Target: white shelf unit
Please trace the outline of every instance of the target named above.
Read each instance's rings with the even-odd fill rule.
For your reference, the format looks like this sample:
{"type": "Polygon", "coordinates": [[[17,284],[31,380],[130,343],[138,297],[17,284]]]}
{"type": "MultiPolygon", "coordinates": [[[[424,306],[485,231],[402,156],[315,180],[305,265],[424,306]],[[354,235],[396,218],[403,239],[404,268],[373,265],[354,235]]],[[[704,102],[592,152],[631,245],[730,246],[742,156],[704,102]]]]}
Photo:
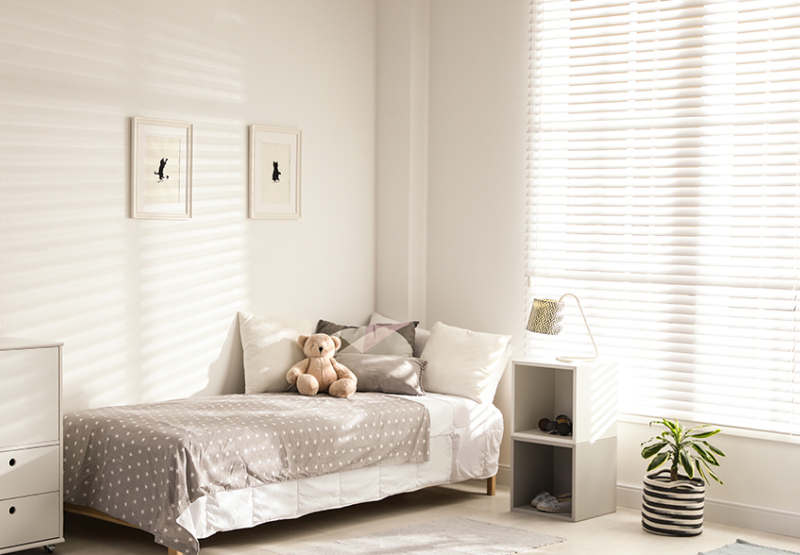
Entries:
{"type": "Polygon", "coordinates": [[[0,554],[40,547],[51,553],[56,544],[63,542],[63,514],[61,372],[62,347],[60,343],[41,342],[14,338],[0,338],[0,554]]]}
{"type": "Polygon", "coordinates": [[[517,360],[513,362],[513,402],[511,438],[511,510],[573,521],[578,521],[613,512],[616,508],[616,447],[617,375],[615,363],[604,361],[565,363],[549,360],[517,360]],[[531,500],[543,490],[553,495],[572,494],[572,510],[568,513],[551,513],[540,511],[531,505],[531,500]],[[567,415],[572,421],[572,436],[549,435],[538,428],[538,421],[543,418],[553,420],[559,415],[567,415]]]}

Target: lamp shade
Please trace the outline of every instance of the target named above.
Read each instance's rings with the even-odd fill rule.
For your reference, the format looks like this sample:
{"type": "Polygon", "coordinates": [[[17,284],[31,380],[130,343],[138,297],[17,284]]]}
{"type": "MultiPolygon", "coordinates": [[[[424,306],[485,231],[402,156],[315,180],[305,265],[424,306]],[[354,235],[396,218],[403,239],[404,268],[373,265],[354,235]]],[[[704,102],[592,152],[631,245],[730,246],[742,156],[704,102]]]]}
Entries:
{"type": "Polygon", "coordinates": [[[598,356],[598,352],[596,343],[590,329],[578,297],[571,293],[565,293],[559,300],[543,299],[534,299],[527,327],[529,331],[542,334],[555,335],[559,334],[562,329],[563,310],[565,306],[563,302],[564,298],[571,297],[575,299],[586,327],[587,332],[592,344],[594,351],[594,355],[588,357],[582,356],[557,356],[556,359],[563,362],[584,361],[588,361],[595,360],[598,356]]]}
{"type": "Polygon", "coordinates": [[[560,333],[562,329],[562,325],[564,302],[548,299],[534,299],[527,327],[529,331],[543,334],[556,335],[560,333]]]}

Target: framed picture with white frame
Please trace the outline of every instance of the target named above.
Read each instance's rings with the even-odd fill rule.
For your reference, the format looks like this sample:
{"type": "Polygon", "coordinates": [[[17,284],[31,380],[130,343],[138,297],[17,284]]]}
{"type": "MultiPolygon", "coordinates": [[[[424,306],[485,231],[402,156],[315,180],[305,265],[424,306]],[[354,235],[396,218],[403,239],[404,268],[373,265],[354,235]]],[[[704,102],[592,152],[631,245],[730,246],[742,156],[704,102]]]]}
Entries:
{"type": "Polygon", "coordinates": [[[147,219],[190,219],[192,215],[192,144],[193,128],[191,123],[168,120],[134,117],[131,123],[131,217],[147,219]]]}
{"type": "Polygon", "coordinates": [[[300,219],[301,181],[300,177],[301,165],[301,142],[302,132],[297,129],[251,125],[250,130],[249,202],[249,217],[256,219],[300,219]]]}

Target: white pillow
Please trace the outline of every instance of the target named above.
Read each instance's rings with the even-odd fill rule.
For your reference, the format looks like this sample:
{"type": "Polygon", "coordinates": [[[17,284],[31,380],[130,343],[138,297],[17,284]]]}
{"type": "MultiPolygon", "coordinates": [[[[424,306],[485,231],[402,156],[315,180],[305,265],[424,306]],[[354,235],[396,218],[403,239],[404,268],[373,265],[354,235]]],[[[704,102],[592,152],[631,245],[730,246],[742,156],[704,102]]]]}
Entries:
{"type": "Polygon", "coordinates": [[[306,320],[296,321],[260,316],[239,312],[239,329],[242,343],[245,381],[245,393],[282,392],[289,390],[290,386],[286,379],[286,373],[292,365],[304,359],[305,355],[297,343],[299,335],[312,335],[315,330],[315,323],[306,320]]]}
{"type": "Polygon", "coordinates": [[[491,371],[491,377],[485,388],[480,396],[480,403],[491,403],[494,399],[500,381],[513,355],[514,349],[513,345],[509,342],[500,360],[491,371]]]}
{"type": "Polygon", "coordinates": [[[426,392],[447,394],[465,397],[480,403],[488,403],[492,401],[498,384],[508,360],[505,356],[511,336],[477,332],[450,326],[438,322],[432,327],[430,337],[420,358],[428,362],[423,377],[423,386],[426,392]]]}
{"type": "MultiPolygon", "coordinates": [[[[419,358],[430,336],[430,330],[428,330],[417,327],[415,331],[415,341],[413,349],[413,356],[419,358]]],[[[369,321],[369,325],[384,323],[396,324],[401,322],[384,316],[376,312],[373,312],[369,321]]]]}

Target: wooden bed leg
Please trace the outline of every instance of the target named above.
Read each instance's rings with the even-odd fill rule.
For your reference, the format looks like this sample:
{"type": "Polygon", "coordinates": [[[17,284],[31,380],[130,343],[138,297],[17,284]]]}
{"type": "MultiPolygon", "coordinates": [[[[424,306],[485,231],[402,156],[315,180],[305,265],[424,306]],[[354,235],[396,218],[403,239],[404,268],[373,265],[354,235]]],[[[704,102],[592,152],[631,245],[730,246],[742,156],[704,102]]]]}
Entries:
{"type": "Polygon", "coordinates": [[[487,495],[492,496],[496,495],[496,476],[493,476],[487,479],[487,495]]]}

